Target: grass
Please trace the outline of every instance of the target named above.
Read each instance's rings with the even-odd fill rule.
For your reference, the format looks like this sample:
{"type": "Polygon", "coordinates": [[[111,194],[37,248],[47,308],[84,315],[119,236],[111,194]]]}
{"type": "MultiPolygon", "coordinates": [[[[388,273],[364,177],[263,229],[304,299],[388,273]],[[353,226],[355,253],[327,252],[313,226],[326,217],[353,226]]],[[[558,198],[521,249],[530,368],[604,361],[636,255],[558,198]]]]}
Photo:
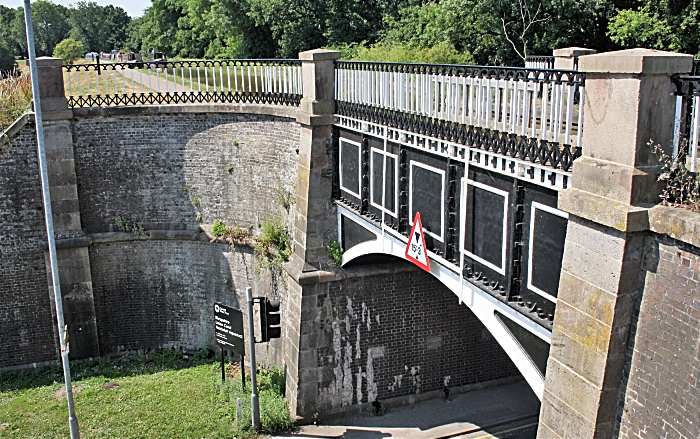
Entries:
{"type": "Polygon", "coordinates": [[[19,76],[12,76],[4,79],[0,79],[0,133],[8,128],[14,121],[31,108],[32,94],[31,81],[29,75],[23,74],[19,76]]]}
{"type": "MultiPolygon", "coordinates": [[[[236,364],[227,364],[228,380],[222,384],[218,360],[204,352],[185,359],[179,351],[168,351],[163,353],[123,357],[116,359],[103,358],[99,363],[75,363],[71,365],[76,412],[83,438],[246,438],[259,436],[250,427],[250,381],[247,379],[247,390],[243,391],[236,364]],[[243,401],[243,416],[236,421],[236,400],[239,396],[243,401]]],[[[0,438],[69,438],[67,404],[62,389],[62,371],[58,365],[19,373],[0,373],[0,438]]],[[[263,432],[268,434],[291,427],[292,423],[283,393],[285,376],[277,369],[259,371],[259,391],[263,432]]]]}

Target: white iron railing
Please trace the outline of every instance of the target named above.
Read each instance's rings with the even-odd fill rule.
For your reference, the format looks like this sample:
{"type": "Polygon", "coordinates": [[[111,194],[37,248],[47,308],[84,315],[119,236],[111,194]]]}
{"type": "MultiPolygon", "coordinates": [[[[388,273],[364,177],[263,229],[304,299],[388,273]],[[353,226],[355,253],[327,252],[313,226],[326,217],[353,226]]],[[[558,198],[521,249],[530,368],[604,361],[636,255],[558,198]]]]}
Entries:
{"type": "Polygon", "coordinates": [[[574,71],[488,67],[378,63],[338,61],[336,72],[336,100],[360,106],[365,106],[387,111],[439,120],[581,148],[583,105],[584,75],[574,71]]]}

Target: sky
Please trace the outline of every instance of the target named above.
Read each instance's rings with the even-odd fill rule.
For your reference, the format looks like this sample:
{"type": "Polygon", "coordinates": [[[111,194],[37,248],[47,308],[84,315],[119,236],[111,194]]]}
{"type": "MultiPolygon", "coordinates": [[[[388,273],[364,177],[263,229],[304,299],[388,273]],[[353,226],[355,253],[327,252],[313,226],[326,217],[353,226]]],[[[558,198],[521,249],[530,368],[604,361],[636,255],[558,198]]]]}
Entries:
{"type": "MultiPolygon", "coordinates": [[[[143,15],[143,10],[151,5],[151,0],[92,0],[102,6],[110,4],[121,7],[127,12],[127,14],[133,18],[139,17],[143,15]]],[[[24,0],[0,0],[0,5],[6,6],[12,8],[16,8],[24,4],[24,0]]],[[[77,2],[79,0],[50,0],[54,3],[68,6],[77,2]]]]}

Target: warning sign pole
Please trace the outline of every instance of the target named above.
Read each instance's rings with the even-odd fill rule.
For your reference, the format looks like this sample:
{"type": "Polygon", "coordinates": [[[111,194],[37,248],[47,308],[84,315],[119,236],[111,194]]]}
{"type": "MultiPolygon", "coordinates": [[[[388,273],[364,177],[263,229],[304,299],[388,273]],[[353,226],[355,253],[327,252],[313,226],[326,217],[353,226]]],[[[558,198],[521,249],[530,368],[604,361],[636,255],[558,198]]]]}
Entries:
{"type": "Polygon", "coordinates": [[[409,239],[406,247],[405,254],[407,259],[424,270],[430,273],[430,266],[429,259],[427,255],[427,248],[425,243],[425,239],[419,212],[416,212],[413,226],[409,235],[409,239]]]}

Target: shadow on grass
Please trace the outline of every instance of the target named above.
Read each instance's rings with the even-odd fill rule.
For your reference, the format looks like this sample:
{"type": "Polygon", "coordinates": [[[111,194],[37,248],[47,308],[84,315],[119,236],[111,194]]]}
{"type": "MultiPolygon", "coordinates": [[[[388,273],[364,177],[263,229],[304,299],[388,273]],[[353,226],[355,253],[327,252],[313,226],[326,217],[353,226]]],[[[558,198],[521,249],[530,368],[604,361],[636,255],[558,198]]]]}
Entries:
{"type": "MultiPolygon", "coordinates": [[[[208,364],[212,364],[220,360],[219,354],[214,356],[214,352],[205,348],[192,355],[184,356],[180,350],[169,350],[139,355],[127,355],[115,358],[109,357],[103,357],[98,361],[72,361],[70,366],[72,381],[77,381],[92,377],[119,378],[129,376],[148,374],[169,370],[175,370],[208,364]]],[[[62,365],[58,364],[19,371],[0,371],[0,392],[13,391],[51,385],[55,383],[64,381],[62,365]]]]}

